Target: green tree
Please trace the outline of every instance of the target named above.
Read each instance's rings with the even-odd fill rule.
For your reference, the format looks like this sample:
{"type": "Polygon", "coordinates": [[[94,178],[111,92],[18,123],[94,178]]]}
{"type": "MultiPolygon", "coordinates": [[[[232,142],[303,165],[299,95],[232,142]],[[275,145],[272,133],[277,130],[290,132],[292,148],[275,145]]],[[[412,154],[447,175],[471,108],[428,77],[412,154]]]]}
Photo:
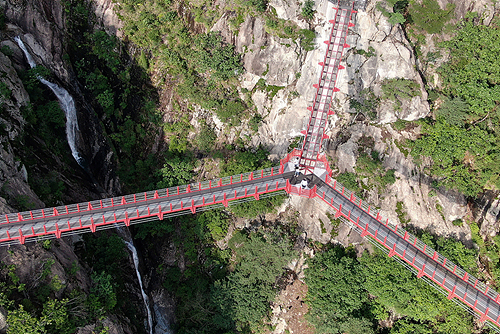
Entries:
{"type": "Polygon", "coordinates": [[[467,195],[476,196],[486,184],[494,184],[500,188],[498,162],[500,158],[497,151],[498,138],[476,126],[464,128],[438,121],[434,123],[425,123],[422,128],[423,136],[411,144],[412,149],[411,154],[416,157],[429,156],[434,160],[428,171],[439,178],[438,184],[450,188],[454,188],[467,195]]]}
{"type": "Polygon", "coordinates": [[[213,321],[223,328],[231,329],[235,326],[240,329],[259,323],[267,314],[270,303],[276,295],[276,279],[283,274],[283,270],[286,265],[296,254],[291,248],[289,241],[281,236],[281,232],[278,230],[265,235],[253,234],[244,241],[243,245],[236,250],[238,261],[234,271],[224,280],[217,281],[212,290],[212,300],[216,307],[218,312],[213,321]]]}
{"type": "Polygon", "coordinates": [[[451,17],[455,8],[455,4],[447,3],[446,9],[442,10],[436,0],[424,0],[420,1],[412,0],[409,7],[409,15],[410,15],[414,25],[419,29],[424,30],[430,34],[440,33],[446,23],[451,17]]]}
{"type": "Polygon", "coordinates": [[[247,0],[248,4],[252,6],[259,12],[265,12],[267,8],[268,4],[268,0],[247,0]]]}
{"type": "Polygon", "coordinates": [[[500,28],[496,25],[487,26],[474,24],[473,20],[469,19],[463,22],[461,27],[450,41],[442,43],[449,51],[450,58],[448,62],[442,65],[439,70],[445,87],[444,91],[448,96],[460,98],[469,105],[469,111],[477,120],[488,115],[497,119],[500,115],[496,111],[500,102],[500,67],[498,63],[498,55],[500,51],[500,28]]]}
{"type": "MultiPolygon", "coordinates": [[[[404,315],[414,320],[409,323],[401,323],[401,327],[396,326],[400,332],[405,333],[404,328],[407,324],[411,328],[410,323],[414,322],[425,324],[439,333],[472,333],[472,323],[470,315],[458,306],[446,299],[443,295],[396,262],[385,254],[377,251],[375,257],[365,252],[360,259],[365,278],[365,288],[369,293],[377,298],[377,302],[386,309],[398,314],[404,315]]],[[[416,326],[417,330],[422,327],[416,326]]]]}
{"type": "Polygon", "coordinates": [[[368,296],[364,286],[365,280],[362,269],[357,259],[353,249],[346,249],[340,246],[334,246],[326,251],[318,254],[307,262],[309,266],[306,270],[306,282],[308,286],[308,293],[307,300],[310,307],[308,318],[319,333],[358,333],[362,332],[373,333],[373,324],[368,320],[363,318],[362,314],[368,300],[368,296]]]}
{"type": "Polygon", "coordinates": [[[400,110],[402,105],[402,101],[408,100],[416,96],[421,96],[420,87],[418,83],[412,80],[400,78],[395,78],[391,79],[385,79],[382,83],[382,98],[391,100],[391,101],[395,102],[395,110],[400,110]]]}
{"type": "Polygon", "coordinates": [[[216,32],[211,32],[208,34],[198,36],[195,42],[195,46],[200,50],[197,55],[200,60],[201,69],[202,71],[211,70],[216,78],[221,80],[225,80],[238,75],[243,71],[239,54],[235,53],[235,46],[230,44],[226,45],[223,43],[221,35],[216,32]]]}
{"type": "Polygon", "coordinates": [[[188,184],[192,180],[193,174],[193,167],[192,163],[189,159],[184,156],[181,157],[176,155],[172,157],[167,159],[165,165],[160,171],[162,179],[157,186],[160,188],[166,188],[175,186],[179,185],[188,184]]]}
{"type": "Polygon", "coordinates": [[[404,15],[400,13],[391,13],[391,14],[388,21],[389,21],[390,24],[394,25],[398,24],[402,24],[406,21],[404,15]]]}
{"type": "Polygon", "coordinates": [[[288,197],[285,195],[275,195],[277,196],[268,197],[260,199],[257,201],[253,201],[245,202],[230,206],[230,210],[234,215],[238,217],[249,218],[255,218],[261,215],[275,211],[277,207],[283,204],[284,200],[288,197]]]}
{"type": "Polygon", "coordinates": [[[61,300],[54,299],[50,299],[44,304],[41,317],[42,321],[45,325],[47,332],[52,333],[69,334],[74,332],[76,328],[70,316],[69,311],[67,305],[69,300],[65,299],[61,300]]]}
{"type": "Polygon", "coordinates": [[[313,20],[314,18],[315,11],[313,10],[314,2],[313,0],[306,0],[303,5],[302,9],[302,13],[301,11],[303,17],[308,20],[313,20]]]}
{"type": "Polygon", "coordinates": [[[207,229],[210,236],[216,241],[223,239],[226,235],[228,231],[229,221],[229,217],[225,212],[220,209],[214,209],[202,213],[197,217],[197,221],[199,222],[201,226],[207,229]]]}
{"type": "Polygon", "coordinates": [[[41,322],[35,317],[23,309],[25,308],[21,304],[18,308],[8,312],[7,318],[7,322],[8,326],[7,331],[8,334],[40,334],[45,333],[45,328],[41,322]]]}
{"type": "Polygon", "coordinates": [[[267,168],[272,166],[272,164],[267,158],[269,152],[261,147],[254,152],[250,151],[239,151],[225,163],[222,167],[222,176],[226,176],[239,174],[257,170],[263,168],[267,168]]]}
{"type": "Polygon", "coordinates": [[[210,151],[213,147],[217,138],[217,137],[214,130],[211,126],[207,125],[206,121],[203,120],[199,123],[201,123],[201,128],[199,133],[196,138],[196,146],[200,149],[204,151],[210,151]]]}
{"type": "Polygon", "coordinates": [[[440,108],[435,111],[437,119],[443,120],[449,124],[456,126],[463,126],[464,122],[467,118],[469,111],[469,105],[465,101],[458,97],[456,98],[445,98],[440,108]]]}

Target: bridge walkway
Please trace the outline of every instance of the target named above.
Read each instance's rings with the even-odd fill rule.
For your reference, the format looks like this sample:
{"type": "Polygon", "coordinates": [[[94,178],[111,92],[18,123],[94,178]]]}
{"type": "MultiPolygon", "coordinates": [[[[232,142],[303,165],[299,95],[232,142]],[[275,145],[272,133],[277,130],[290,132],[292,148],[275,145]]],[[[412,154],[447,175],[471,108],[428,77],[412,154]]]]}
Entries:
{"type": "Polygon", "coordinates": [[[492,289],[425,244],[416,237],[399,226],[391,224],[388,219],[383,219],[380,213],[365,204],[338,182],[327,177],[325,181],[318,182],[316,197],[324,202],[334,209],[336,218],[343,217],[345,221],[359,232],[364,237],[370,237],[379,244],[384,246],[389,252],[389,257],[396,256],[407,264],[415,269],[419,278],[425,276],[446,292],[448,299],[456,298],[478,313],[481,321],[489,320],[500,327],[500,295],[492,289]]]}
{"type": "Polygon", "coordinates": [[[351,21],[353,13],[356,13],[353,2],[351,2],[351,6],[347,8],[340,7],[336,8],[334,19],[329,21],[332,25],[329,40],[324,42],[328,45],[324,61],[318,64],[322,66],[319,83],[312,85],[317,89],[312,106],[308,108],[311,112],[310,118],[307,128],[303,133],[305,137],[302,148],[302,155],[300,159],[300,165],[307,170],[312,171],[315,167],[318,159],[323,139],[328,138],[325,134],[328,116],[334,112],[330,109],[334,92],[339,91],[335,86],[338,75],[338,70],[344,68],[340,63],[344,49],[351,47],[346,44],[346,38],[348,34],[348,29],[354,25],[351,21]]]}
{"type": "Polygon", "coordinates": [[[257,200],[263,195],[286,189],[286,178],[293,176],[293,171],[284,171],[284,167],[280,166],[263,170],[187,185],[88,202],[10,214],[0,216],[0,243],[5,244],[15,242],[36,241],[43,237],[60,237],[71,233],[94,232],[99,228],[110,227],[118,223],[128,225],[147,218],[162,219],[169,216],[190,213],[195,213],[198,209],[219,204],[228,206],[230,202],[253,198],[257,200]]]}

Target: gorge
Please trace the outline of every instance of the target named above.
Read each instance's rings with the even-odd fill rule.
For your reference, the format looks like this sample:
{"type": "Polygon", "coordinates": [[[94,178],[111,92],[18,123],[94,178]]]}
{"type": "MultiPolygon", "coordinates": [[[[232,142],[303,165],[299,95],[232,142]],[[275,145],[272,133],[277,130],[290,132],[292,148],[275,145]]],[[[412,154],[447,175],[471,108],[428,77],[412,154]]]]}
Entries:
{"type": "MultiPolygon", "coordinates": [[[[303,18],[301,4],[275,0],[266,2],[265,12],[228,1],[202,2],[167,1],[141,7],[141,20],[135,21],[134,4],[126,0],[118,9],[111,1],[76,1],[60,2],[33,1],[24,7],[10,0],[5,8],[7,26],[2,32],[2,45],[12,49],[11,56],[1,55],[2,71],[9,75],[1,79],[12,93],[11,101],[3,97],[8,112],[1,115],[7,134],[2,133],[2,183],[5,187],[3,213],[11,212],[29,207],[82,201],[130,192],[171,186],[259,168],[268,159],[258,146],[267,148],[274,162],[288,152],[304,128],[318,73],[317,63],[323,60],[331,4],[326,1],[315,1],[313,19],[303,18]],[[15,138],[23,132],[24,119],[22,107],[29,104],[28,84],[22,82],[22,51],[10,40],[21,31],[34,56],[56,76],[58,84],[72,93],[77,110],[80,129],[89,142],[81,144],[82,155],[89,158],[89,166],[101,190],[72,185],[69,181],[74,164],[32,163],[27,157],[15,158],[15,138]],[[32,182],[47,173],[35,171],[41,166],[55,166],[65,184],[62,197],[49,204],[40,200],[31,189],[32,182]],[[228,70],[219,64],[233,64],[231,44],[241,57],[241,67],[230,65],[228,70]],[[316,32],[311,51],[307,44],[307,30],[316,32]],[[82,26],[90,17],[93,21],[90,28],[82,26]],[[114,32],[126,42],[114,40],[114,32]]],[[[432,96],[443,85],[437,68],[446,62],[446,57],[439,57],[434,39],[442,37],[425,32],[421,34],[426,41],[415,54],[413,37],[407,37],[410,25],[394,24],[375,3],[368,3],[365,11],[360,11],[347,41],[352,47],[345,57],[347,73],[338,80],[339,94],[335,101],[336,115],[328,120],[329,137],[324,149],[336,167],[335,174],[342,177],[393,220],[443,236],[453,236],[469,246],[473,243],[493,245],[498,229],[499,206],[498,191],[493,185],[475,198],[436,183],[440,178],[429,174],[430,160],[419,164],[409,153],[404,143],[421,138],[424,125],[417,120],[430,115],[430,119],[439,117],[439,105],[448,100],[432,96]],[[389,89],[403,93],[391,96],[389,89]]],[[[128,274],[126,290],[134,291],[138,319],[134,320],[123,303],[119,304],[121,318],[110,315],[101,323],[119,333],[149,331],[155,326],[142,324],[150,312],[142,310],[142,303],[150,298],[153,310],[162,309],[179,328],[188,328],[190,309],[179,301],[175,318],[171,309],[187,289],[178,285],[180,281],[196,282],[193,277],[208,277],[224,287],[220,267],[224,266],[223,256],[216,257],[211,253],[239,253],[232,248],[231,233],[245,240],[238,231],[254,231],[268,227],[272,219],[298,221],[296,244],[310,240],[322,243],[358,244],[360,239],[346,227],[337,228],[327,215],[311,209],[308,200],[293,198],[281,205],[278,214],[270,213],[235,219],[228,231],[216,224],[226,222],[225,213],[204,216],[209,225],[198,225],[198,220],[173,220],[169,226],[154,224],[132,229],[143,268],[144,295],[130,279],[135,275],[134,262],[117,260],[128,274]],[[199,242],[206,228],[221,239],[199,242]],[[294,208],[305,208],[297,214],[294,208]]],[[[111,243],[112,237],[102,232],[105,237],[69,238],[46,250],[39,243],[31,248],[12,247],[14,254],[37,253],[42,259],[56,257],[49,283],[56,282],[54,274],[69,287],[51,293],[60,297],[79,276],[78,286],[87,294],[100,295],[89,274],[98,271],[98,259],[86,260],[81,256],[82,248],[98,250],[96,243],[111,243]],[[63,261],[66,256],[82,268],[75,277],[69,274],[73,262],[63,261]],[[69,255],[61,256],[60,247],[69,255]]],[[[468,7],[459,2],[443,1],[438,4],[443,11],[448,4],[456,4],[451,23],[464,19],[466,11],[480,11],[486,25],[497,11],[496,5],[486,1],[478,1],[468,7]]],[[[19,259],[2,250],[6,264],[15,264],[22,283],[30,280],[19,259]]],[[[203,284],[191,284],[202,306],[209,305],[203,284]]],[[[272,315],[284,333],[285,306],[272,315]]],[[[491,252],[480,256],[478,260],[488,268],[495,260],[491,252]]],[[[100,328],[97,322],[79,326],[79,333],[100,328]]],[[[299,266],[292,271],[302,278],[305,271],[299,266]]],[[[318,248],[307,242],[307,252],[318,248]]],[[[78,183],[85,184],[85,176],[78,176],[78,183]]],[[[395,327],[405,319],[392,319],[395,327]]],[[[195,314],[202,319],[209,316],[201,312],[195,314]]],[[[385,11],[396,14],[388,4],[385,11]]],[[[76,158],[70,143],[70,154],[76,158]]]]}

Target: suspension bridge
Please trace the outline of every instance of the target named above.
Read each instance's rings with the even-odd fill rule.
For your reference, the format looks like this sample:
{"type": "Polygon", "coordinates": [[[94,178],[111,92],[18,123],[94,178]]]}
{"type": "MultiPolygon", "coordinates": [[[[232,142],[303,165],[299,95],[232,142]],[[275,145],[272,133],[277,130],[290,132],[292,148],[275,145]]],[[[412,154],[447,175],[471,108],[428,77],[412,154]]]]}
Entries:
{"type": "Polygon", "coordinates": [[[307,128],[303,131],[304,139],[301,149],[295,149],[280,161],[279,166],[237,175],[185,185],[75,204],[8,214],[0,216],[0,245],[18,244],[50,238],[59,238],[77,233],[94,232],[107,228],[164,219],[170,217],[202,211],[250,200],[255,200],[283,193],[311,198],[320,203],[337,218],[341,220],[391,257],[397,260],[459,305],[460,305],[500,334],[500,294],[443,256],[398,225],[394,224],[334,179],[326,157],[321,151],[323,141],[329,137],[325,134],[328,116],[335,114],[330,105],[334,94],[338,90],[335,86],[339,70],[345,69],[341,64],[343,52],[350,47],[346,42],[349,28],[354,26],[357,9],[364,6],[364,1],[337,1],[333,17],[329,22],[332,26],[327,45],[327,50],[323,61],[318,64],[321,68],[319,82],[314,85],[316,92],[310,111],[310,116],[307,128]]]}

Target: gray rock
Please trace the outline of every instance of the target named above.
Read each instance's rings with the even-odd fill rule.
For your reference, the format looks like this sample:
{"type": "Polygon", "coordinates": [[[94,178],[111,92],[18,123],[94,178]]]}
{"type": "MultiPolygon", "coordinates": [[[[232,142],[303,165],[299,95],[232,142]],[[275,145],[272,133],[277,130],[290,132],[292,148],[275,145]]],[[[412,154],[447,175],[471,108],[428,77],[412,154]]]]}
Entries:
{"type": "Polygon", "coordinates": [[[119,19],[115,11],[114,6],[117,4],[111,0],[95,0],[92,2],[94,6],[94,11],[98,20],[109,35],[115,35],[119,37],[123,37],[123,33],[119,30],[123,27],[123,22],[119,19]]]}
{"type": "Polygon", "coordinates": [[[7,311],[2,307],[0,307],[0,333],[5,333],[5,332],[7,328],[7,311]]]}

